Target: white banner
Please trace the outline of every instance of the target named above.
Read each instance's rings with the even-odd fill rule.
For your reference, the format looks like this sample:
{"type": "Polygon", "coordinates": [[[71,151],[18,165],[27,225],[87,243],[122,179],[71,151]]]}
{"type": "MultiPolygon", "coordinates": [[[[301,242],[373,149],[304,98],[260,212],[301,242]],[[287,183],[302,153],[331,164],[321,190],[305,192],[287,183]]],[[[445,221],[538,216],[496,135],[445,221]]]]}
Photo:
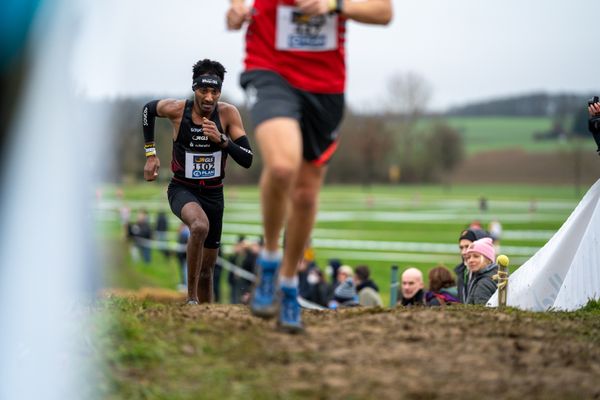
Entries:
{"type": "MultiPolygon", "coordinates": [[[[575,310],[582,307],[591,299],[600,299],[600,179],[590,189],[564,224],[549,241],[509,278],[508,289],[508,306],[535,311],[558,310],[575,310]]],[[[488,306],[497,306],[497,292],[489,299],[488,306]]]]}

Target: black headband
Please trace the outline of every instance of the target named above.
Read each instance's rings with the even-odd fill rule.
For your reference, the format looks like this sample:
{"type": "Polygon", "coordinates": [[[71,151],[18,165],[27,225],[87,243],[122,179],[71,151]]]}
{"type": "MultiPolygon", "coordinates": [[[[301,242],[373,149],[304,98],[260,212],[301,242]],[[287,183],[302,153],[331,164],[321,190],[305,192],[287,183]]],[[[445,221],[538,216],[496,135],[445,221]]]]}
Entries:
{"type": "Polygon", "coordinates": [[[222,80],[218,76],[214,75],[202,75],[197,77],[193,80],[192,89],[195,90],[201,88],[213,88],[221,91],[222,84],[222,80]]]}

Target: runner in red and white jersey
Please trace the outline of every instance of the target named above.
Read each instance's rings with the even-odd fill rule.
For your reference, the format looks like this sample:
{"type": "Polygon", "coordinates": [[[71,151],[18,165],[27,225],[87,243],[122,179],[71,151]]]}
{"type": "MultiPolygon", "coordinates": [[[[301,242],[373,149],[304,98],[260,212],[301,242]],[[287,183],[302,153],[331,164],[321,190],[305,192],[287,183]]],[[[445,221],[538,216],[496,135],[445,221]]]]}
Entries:
{"type": "Polygon", "coordinates": [[[239,29],[247,22],[245,70],[239,80],[245,90],[258,144],[263,158],[261,189],[264,246],[257,263],[258,278],[250,305],[253,313],[261,317],[272,317],[279,313],[278,322],[282,329],[294,333],[302,330],[301,311],[297,298],[298,288],[297,268],[311,233],[316,216],[318,195],[324,178],[328,162],[334,153],[338,142],[338,129],[343,115],[346,72],[345,65],[345,40],[346,20],[352,20],[369,24],[387,25],[392,19],[392,0],[255,0],[252,7],[248,7],[243,0],[232,0],[227,15],[227,24],[229,29],[239,29]],[[282,255],[279,240],[284,225],[286,229],[285,248],[282,255]],[[276,296],[276,289],[280,288],[281,296],[276,296]]]}
{"type": "Polygon", "coordinates": [[[293,0],[274,1],[270,0],[255,0],[252,15],[246,34],[246,53],[245,64],[246,70],[264,69],[277,72],[294,87],[306,91],[318,93],[343,93],[345,86],[345,26],[346,18],[335,12],[310,18],[298,12],[293,0]]]}

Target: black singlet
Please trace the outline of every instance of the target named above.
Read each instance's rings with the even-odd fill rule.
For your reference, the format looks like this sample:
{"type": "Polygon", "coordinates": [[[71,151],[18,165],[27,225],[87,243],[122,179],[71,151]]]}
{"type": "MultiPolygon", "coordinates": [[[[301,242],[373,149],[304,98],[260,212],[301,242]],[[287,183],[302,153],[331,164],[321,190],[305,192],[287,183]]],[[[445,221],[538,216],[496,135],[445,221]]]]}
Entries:
{"type": "MultiPolygon", "coordinates": [[[[204,186],[220,186],[225,175],[225,167],[227,155],[218,144],[211,141],[203,132],[203,127],[192,122],[192,113],[193,101],[187,100],[176,140],[173,143],[171,169],[174,174],[174,180],[189,184],[204,186]]],[[[219,131],[223,133],[217,105],[209,119],[215,123],[219,131]]]]}

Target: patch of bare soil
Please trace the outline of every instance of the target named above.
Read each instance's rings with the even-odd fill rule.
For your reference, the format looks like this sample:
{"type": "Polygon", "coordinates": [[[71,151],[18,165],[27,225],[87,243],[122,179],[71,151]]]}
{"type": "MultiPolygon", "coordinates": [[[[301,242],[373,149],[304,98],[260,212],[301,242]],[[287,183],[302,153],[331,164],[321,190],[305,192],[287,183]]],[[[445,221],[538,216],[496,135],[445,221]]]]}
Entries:
{"type": "MultiPolygon", "coordinates": [[[[585,333],[577,320],[545,320],[518,314],[509,314],[483,309],[474,310],[463,307],[460,309],[398,309],[391,311],[370,312],[365,310],[349,310],[345,312],[305,313],[309,333],[297,339],[279,335],[273,337],[272,342],[287,347],[290,352],[319,353],[317,365],[309,362],[291,364],[285,368],[292,379],[289,385],[319,385],[330,390],[335,397],[428,399],[435,398],[540,398],[600,398],[600,350],[597,339],[593,342],[582,339],[585,333]]],[[[597,336],[600,324],[593,326],[597,336]]]]}
{"type": "Polygon", "coordinates": [[[302,316],[307,327],[305,334],[291,335],[276,332],[274,321],[266,321],[253,317],[245,306],[219,305],[184,306],[172,301],[166,308],[144,318],[160,319],[166,313],[169,319],[204,328],[197,331],[206,340],[220,332],[222,336],[236,336],[246,351],[236,348],[232,354],[224,350],[221,357],[236,360],[236,367],[263,370],[275,390],[266,398],[298,398],[365,399],[600,399],[600,319],[597,314],[573,313],[532,313],[513,310],[500,311],[478,307],[458,306],[442,308],[416,308],[378,309],[356,308],[334,311],[304,311],[302,316]]]}

